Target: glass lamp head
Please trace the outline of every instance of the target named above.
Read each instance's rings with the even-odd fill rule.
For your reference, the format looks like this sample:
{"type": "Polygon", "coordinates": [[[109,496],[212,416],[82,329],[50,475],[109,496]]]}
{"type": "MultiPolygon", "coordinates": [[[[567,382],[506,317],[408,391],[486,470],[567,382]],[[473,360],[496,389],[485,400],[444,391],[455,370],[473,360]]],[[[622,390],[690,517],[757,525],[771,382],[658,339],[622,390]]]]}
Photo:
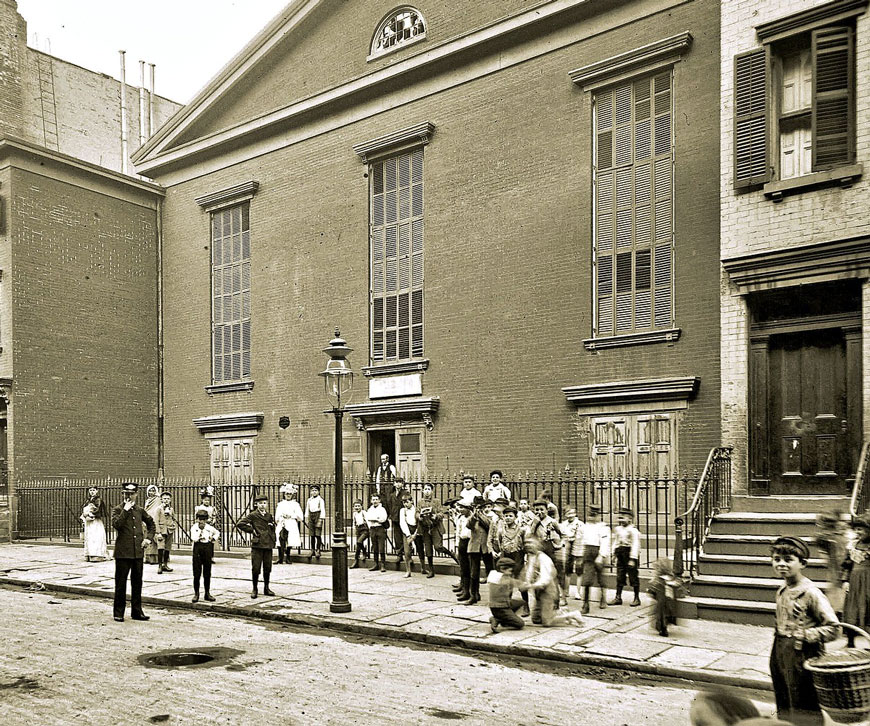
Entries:
{"type": "Polygon", "coordinates": [[[340,337],[340,331],[336,329],[334,338],[323,351],[330,358],[324,371],[318,374],[324,378],[325,392],[327,397],[335,408],[340,408],[343,402],[347,403],[351,396],[353,385],[353,373],[346,358],[353,350],[347,346],[346,341],[340,337]]]}

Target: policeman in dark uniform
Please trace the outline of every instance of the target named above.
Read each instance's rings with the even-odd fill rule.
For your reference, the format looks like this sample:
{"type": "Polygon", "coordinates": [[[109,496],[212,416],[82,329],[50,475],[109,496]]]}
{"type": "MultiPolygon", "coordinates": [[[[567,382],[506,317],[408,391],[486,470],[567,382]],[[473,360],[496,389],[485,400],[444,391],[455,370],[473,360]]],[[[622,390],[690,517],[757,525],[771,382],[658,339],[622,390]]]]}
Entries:
{"type": "Polygon", "coordinates": [[[125,501],[113,508],[111,515],[112,524],[116,532],[114,551],[115,567],[114,619],[120,622],[124,620],[126,597],[126,581],[129,573],[131,585],[131,617],[135,620],[148,621],[149,617],[142,612],[143,550],[153,541],[155,534],[155,524],[151,516],[136,503],[138,484],[126,481],[122,486],[125,501]],[[147,533],[143,533],[143,521],[147,529],[147,533]]]}

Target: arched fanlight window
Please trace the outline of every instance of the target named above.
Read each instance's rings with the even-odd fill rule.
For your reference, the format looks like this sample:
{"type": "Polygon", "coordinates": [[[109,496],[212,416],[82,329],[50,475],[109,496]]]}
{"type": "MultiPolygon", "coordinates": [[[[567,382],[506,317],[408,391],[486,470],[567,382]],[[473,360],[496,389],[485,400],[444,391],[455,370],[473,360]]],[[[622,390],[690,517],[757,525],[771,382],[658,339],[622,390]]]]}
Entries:
{"type": "Polygon", "coordinates": [[[388,14],[380,24],[374,36],[371,47],[370,57],[382,55],[399,47],[424,38],[426,30],[425,22],[421,13],[416,9],[409,7],[401,7],[388,14]]]}

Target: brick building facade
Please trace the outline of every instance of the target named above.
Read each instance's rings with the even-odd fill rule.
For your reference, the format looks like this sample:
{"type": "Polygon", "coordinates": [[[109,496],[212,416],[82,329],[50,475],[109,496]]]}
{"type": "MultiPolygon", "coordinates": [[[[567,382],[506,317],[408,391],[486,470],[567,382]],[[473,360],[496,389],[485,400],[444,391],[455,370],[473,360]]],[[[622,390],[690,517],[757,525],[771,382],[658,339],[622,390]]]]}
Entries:
{"type": "Polygon", "coordinates": [[[870,320],[870,244],[870,204],[863,169],[870,151],[870,21],[864,1],[737,0],[722,4],[722,171],[722,439],[735,445],[735,491],[757,495],[849,494],[868,425],[869,348],[865,331],[870,320]]]}
{"type": "MultiPolygon", "coordinates": [[[[27,47],[26,24],[13,0],[1,0],[0,33],[5,41],[0,53],[0,400],[0,540],[15,536],[14,507],[16,482],[26,479],[101,476],[120,472],[153,476],[158,465],[157,245],[158,211],[163,191],[155,185],[122,173],[120,82],[27,47]]],[[[139,89],[126,87],[131,152],[139,146],[139,89]]],[[[166,120],[180,106],[155,95],[146,113],[153,112],[155,125],[166,120]]]]}
{"type": "Polygon", "coordinates": [[[347,469],[361,475],[388,452],[406,473],[538,469],[657,472],[700,466],[720,437],[718,275],[718,109],[719,4],[708,0],[574,1],[421,2],[412,8],[378,0],[291,4],[133,158],[138,170],[165,186],[163,270],[165,472],[169,475],[249,476],[327,472],[332,466],[332,425],[318,374],[326,363],[321,351],[337,326],[350,344],[358,381],[344,432],[347,469]]]}

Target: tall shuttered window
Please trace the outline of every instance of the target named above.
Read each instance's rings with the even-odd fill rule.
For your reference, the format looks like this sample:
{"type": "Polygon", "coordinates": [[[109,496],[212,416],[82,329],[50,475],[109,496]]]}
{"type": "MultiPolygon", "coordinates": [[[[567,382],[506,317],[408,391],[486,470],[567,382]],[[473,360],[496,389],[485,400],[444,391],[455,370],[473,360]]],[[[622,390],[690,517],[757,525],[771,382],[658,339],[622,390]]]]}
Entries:
{"type": "Polygon", "coordinates": [[[853,163],[855,158],[854,27],[836,25],[800,33],[735,58],[735,124],[734,129],[735,187],[742,188],[766,182],[775,177],[784,180],[832,169],[853,163]],[[772,113],[774,137],[768,138],[769,117],[772,113]]]}
{"type": "Polygon", "coordinates": [[[408,153],[373,162],[370,168],[371,317],[371,358],[373,363],[405,360],[423,357],[423,149],[419,148],[408,153]]]}
{"type": "Polygon", "coordinates": [[[251,374],[251,272],[249,202],[216,211],[211,213],[212,277],[212,323],[213,383],[222,383],[249,379],[251,374]]]}
{"type": "Polygon", "coordinates": [[[595,199],[595,229],[594,240],[596,309],[595,336],[600,337],[671,328],[674,323],[673,300],[673,181],[674,153],[672,119],[672,74],[668,71],[597,92],[594,98],[595,138],[594,171],[595,199]]]}

